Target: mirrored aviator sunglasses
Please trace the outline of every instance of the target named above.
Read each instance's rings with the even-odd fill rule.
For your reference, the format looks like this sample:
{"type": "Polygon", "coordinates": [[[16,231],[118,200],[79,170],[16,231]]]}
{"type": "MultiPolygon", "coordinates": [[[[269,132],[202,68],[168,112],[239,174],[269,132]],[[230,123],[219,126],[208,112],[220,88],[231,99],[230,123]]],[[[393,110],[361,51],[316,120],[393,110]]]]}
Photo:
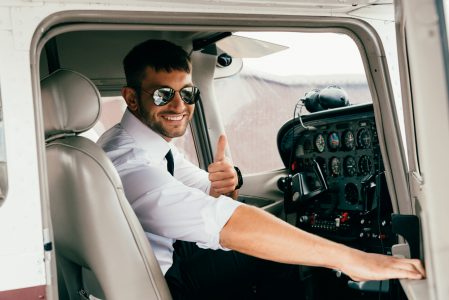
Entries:
{"type": "MultiPolygon", "coordinates": [[[[162,106],[168,104],[175,96],[176,92],[174,89],[167,87],[156,89],[152,95],[155,105],[162,106]]],[[[181,98],[186,104],[191,105],[197,102],[200,98],[200,92],[198,88],[194,86],[189,86],[181,89],[179,92],[181,98]]]]}

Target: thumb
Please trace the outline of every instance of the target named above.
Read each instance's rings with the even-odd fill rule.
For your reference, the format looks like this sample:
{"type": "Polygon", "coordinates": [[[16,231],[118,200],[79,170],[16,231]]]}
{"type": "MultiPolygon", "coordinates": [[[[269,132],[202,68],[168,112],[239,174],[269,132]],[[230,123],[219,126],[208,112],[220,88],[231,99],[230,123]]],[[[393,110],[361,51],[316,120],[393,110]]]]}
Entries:
{"type": "Polygon", "coordinates": [[[225,150],[227,142],[226,136],[223,133],[219,138],[218,140],[216,152],[214,159],[214,162],[223,161],[225,158],[225,150]]]}

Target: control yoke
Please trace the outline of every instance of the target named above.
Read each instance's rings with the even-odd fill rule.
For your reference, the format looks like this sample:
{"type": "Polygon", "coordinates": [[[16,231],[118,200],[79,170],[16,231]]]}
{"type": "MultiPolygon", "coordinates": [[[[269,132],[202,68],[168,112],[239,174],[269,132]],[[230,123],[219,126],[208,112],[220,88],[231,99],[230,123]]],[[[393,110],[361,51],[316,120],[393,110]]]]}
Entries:
{"type": "Polygon", "coordinates": [[[280,186],[284,193],[284,204],[285,212],[288,213],[297,212],[299,206],[328,190],[328,185],[319,165],[314,159],[312,165],[313,167],[311,171],[305,172],[299,172],[293,175],[289,175],[281,179],[280,186]],[[299,195],[293,199],[296,193],[299,195]]]}

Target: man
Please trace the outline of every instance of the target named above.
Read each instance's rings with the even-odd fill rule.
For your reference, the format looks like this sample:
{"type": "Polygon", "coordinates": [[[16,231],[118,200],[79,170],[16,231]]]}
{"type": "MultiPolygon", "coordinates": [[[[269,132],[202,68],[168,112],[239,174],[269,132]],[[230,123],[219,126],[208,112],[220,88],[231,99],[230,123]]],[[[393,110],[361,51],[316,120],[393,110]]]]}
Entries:
{"type": "Polygon", "coordinates": [[[251,278],[269,276],[284,266],[283,273],[288,267],[279,263],[299,265],[321,266],[340,270],[355,280],[375,280],[393,278],[407,278],[418,279],[426,276],[420,261],[366,253],[329,241],[300,230],[259,209],[235,201],[237,194],[238,177],[235,169],[225,158],[226,138],[220,136],[214,161],[208,168],[208,173],[188,163],[170,142],[174,138],[183,135],[193,115],[195,103],[199,98],[199,92],[192,82],[190,57],[183,49],[166,41],[149,40],[133,48],[123,61],[128,85],[122,89],[122,94],[128,106],[121,122],[106,132],[99,141],[119,172],[126,194],[146,233],[174,297],[230,297],[238,292],[241,297],[252,288],[251,278]],[[192,242],[197,244],[176,242],[176,240],[192,242]],[[236,251],[222,251],[231,249],[236,251]]]}

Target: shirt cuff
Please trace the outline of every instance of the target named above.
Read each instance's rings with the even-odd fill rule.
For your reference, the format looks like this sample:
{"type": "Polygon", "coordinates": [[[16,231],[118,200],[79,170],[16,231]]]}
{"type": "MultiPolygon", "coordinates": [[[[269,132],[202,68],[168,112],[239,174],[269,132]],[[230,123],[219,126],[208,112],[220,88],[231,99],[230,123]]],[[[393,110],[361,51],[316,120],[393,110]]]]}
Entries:
{"type": "Polygon", "coordinates": [[[201,248],[228,250],[230,249],[221,246],[219,242],[220,242],[220,233],[225,224],[226,224],[238,206],[242,205],[242,203],[223,195],[216,198],[210,200],[216,202],[212,205],[205,207],[201,210],[201,214],[205,227],[205,231],[209,237],[209,240],[205,243],[197,243],[197,246],[201,248]]]}

